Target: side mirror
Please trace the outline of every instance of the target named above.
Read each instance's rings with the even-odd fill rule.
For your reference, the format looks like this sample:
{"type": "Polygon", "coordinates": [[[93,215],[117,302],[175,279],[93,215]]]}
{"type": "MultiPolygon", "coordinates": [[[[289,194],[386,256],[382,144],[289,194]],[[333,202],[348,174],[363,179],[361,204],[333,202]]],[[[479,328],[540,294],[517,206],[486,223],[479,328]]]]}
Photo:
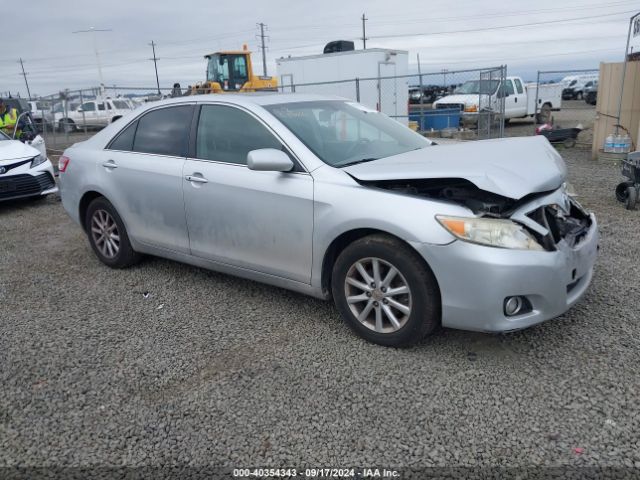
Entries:
{"type": "Polygon", "coordinates": [[[83,112],[83,108],[82,107],[78,107],[76,111],[79,113],[82,113],[83,112]]]}
{"type": "Polygon", "coordinates": [[[294,168],[294,164],[287,154],[280,150],[269,148],[264,149],[251,150],[247,155],[247,165],[249,169],[257,171],[271,171],[286,172],[290,171],[294,168]]]}

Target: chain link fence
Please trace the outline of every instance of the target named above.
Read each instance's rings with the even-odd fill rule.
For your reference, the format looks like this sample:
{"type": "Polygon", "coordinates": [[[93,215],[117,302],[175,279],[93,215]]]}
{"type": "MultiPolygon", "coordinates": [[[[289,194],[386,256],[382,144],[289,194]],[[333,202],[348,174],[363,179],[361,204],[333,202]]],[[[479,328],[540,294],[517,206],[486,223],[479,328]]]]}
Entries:
{"type": "Polygon", "coordinates": [[[40,97],[32,103],[31,116],[40,129],[50,150],[64,149],[69,145],[88,137],[147,101],[155,101],[167,96],[171,89],[167,89],[163,94],[157,95],[157,88],[141,88],[137,93],[130,88],[122,89],[115,87],[95,87],[86,89],[74,90],[65,89],[53,94],[40,97]]]}
{"type": "MultiPolygon", "coordinates": [[[[291,76],[282,75],[277,91],[339,96],[359,102],[374,110],[380,111],[402,123],[430,137],[444,137],[468,140],[501,137],[504,133],[504,100],[499,93],[499,85],[503,84],[506,77],[506,66],[491,68],[435,72],[401,76],[384,76],[315,83],[296,84],[291,76]],[[459,92],[464,92],[462,101],[459,92]]],[[[188,88],[168,88],[120,86],[105,86],[76,90],[65,89],[54,94],[38,98],[32,116],[40,126],[48,148],[54,152],[86,138],[144,103],[187,94],[188,88]]]]}
{"type": "Polygon", "coordinates": [[[566,146],[572,146],[577,143],[590,146],[592,142],[597,100],[599,69],[580,69],[573,70],[538,71],[535,84],[536,90],[535,102],[537,123],[536,128],[542,123],[548,124],[555,130],[574,130],[572,131],[554,133],[548,137],[553,143],[562,143],[566,146]],[[568,139],[564,138],[569,135],[568,139]]]}
{"type": "Polygon", "coordinates": [[[337,81],[310,83],[296,83],[292,75],[281,75],[278,91],[289,92],[335,95],[354,100],[383,113],[431,137],[453,137],[463,139],[480,139],[502,137],[504,133],[504,98],[499,94],[500,88],[506,77],[506,66],[488,68],[453,71],[445,70],[437,72],[400,76],[383,76],[372,78],[357,78],[337,81]]]}

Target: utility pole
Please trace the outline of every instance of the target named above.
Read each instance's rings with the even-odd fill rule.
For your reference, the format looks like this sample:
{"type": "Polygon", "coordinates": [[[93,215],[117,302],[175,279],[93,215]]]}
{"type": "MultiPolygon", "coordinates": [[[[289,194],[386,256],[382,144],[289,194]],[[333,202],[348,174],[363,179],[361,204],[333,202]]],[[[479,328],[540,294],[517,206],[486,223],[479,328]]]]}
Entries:
{"type": "Polygon", "coordinates": [[[23,75],[27,91],[29,100],[31,100],[31,96],[29,87],[27,79],[27,73],[25,72],[22,58],[20,58],[19,63],[20,61],[22,71],[22,75],[23,75]]]}
{"type": "Polygon", "coordinates": [[[366,32],[366,21],[368,20],[363,12],[361,19],[362,21],[362,33],[363,49],[366,49],[366,39],[367,41],[366,32]]]}
{"type": "Polygon", "coordinates": [[[264,33],[265,24],[261,22],[257,25],[260,27],[260,39],[261,43],[260,47],[262,52],[263,72],[263,76],[267,76],[266,52],[266,48],[265,41],[266,37],[264,33]]]}
{"type": "Polygon", "coordinates": [[[157,62],[158,58],[156,57],[155,48],[155,44],[153,39],[149,45],[152,46],[153,56],[153,58],[149,60],[153,60],[155,69],[156,80],[157,84],[158,95],[162,95],[160,90],[158,73],[157,66],[157,62]]]}
{"type": "Polygon", "coordinates": [[[81,33],[91,33],[92,37],[94,52],[96,57],[98,72],[99,77],[101,94],[103,94],[104,87],[104,83],[103,79],[101,62],[97,44],[96,35],[95,37],[96,32],[111,32],[113,29],[97,29],[91,26],[88,30],[81,30],[73,31],[74,34],[81,33]]]}

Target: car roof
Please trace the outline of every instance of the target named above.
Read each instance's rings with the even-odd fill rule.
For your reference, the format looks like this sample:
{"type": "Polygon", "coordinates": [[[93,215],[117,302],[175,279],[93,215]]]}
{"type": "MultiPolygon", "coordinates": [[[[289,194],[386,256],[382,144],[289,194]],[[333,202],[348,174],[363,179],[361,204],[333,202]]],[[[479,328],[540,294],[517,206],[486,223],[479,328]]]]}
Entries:
{"type": "Polygon", "coordinates": [[[268,92],[237,93],[209,94],[203,95],[185,96],[151,102],[147,104],[150,108],[168,104],[189,102],[206,103],[220,102],[241,105],[253,105],[264,106],[289,103],[302,102],[325,101],[349,101],[349,99],[337,96],[299,93],[290,93],[268,92]]]}

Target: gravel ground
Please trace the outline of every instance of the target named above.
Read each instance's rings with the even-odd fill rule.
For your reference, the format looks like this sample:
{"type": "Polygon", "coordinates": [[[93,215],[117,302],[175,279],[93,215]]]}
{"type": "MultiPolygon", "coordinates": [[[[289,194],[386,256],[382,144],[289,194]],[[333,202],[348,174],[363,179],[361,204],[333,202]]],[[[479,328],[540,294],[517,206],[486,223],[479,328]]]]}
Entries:
{"type": "Polygon", "coordinates": [[[602,230],[601,254],[592,286],[584,301],[560,318],[518,333],[491,336],[445,329],[411,349],[390,349],[369,344],[355,336],[341,321],[333,305],[268,286],[152,257],[125,271],[111,270],[98,262],[79,228],[69,220],[55,196],[40,202],[0,204],[0,466],[83,466],[202,465],[298,467],[359,465],[397,467],[456,466],[584,466],[640,468],[640,380],[640,323],[638,319],[640,212],[628,212],[614,199],[613,190],[619,178],[617,167],[589,161],[589,150],[562,150],[583,204],[597,213],[602,230]]]}

